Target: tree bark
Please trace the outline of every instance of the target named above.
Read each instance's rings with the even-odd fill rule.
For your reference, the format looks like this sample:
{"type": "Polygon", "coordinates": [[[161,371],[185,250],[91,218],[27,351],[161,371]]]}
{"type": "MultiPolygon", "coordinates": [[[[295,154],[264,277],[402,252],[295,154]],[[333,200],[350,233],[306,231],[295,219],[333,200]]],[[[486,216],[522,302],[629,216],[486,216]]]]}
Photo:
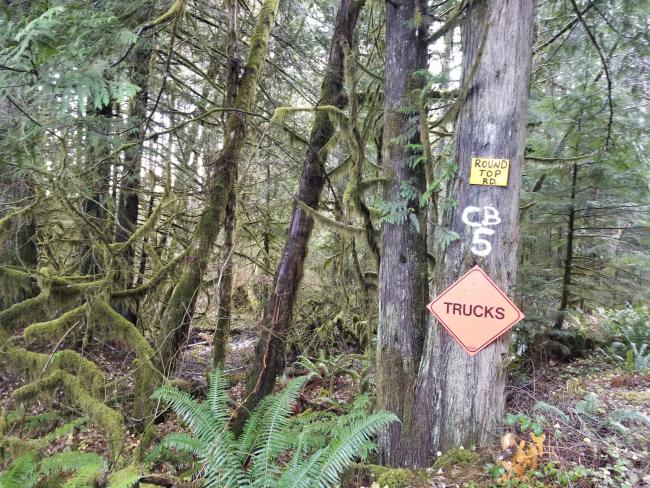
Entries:
{"type": "Polygon", "coordinates": [[[168,372],[174,368],[176,356],[186,339],[197,293],[203,279],[212,250],[220,229],[224,223],[225,211],[229,195],[234,186],[237,168],[247,131],[247,113],[253,109],[256,96],[256,92],[268,49],[268,43],[279,0],[265,0],[250,41],[250,49],[244,73],[239,83],[234,105],[235,111],[230,112],[226,124],[223,147],[216,157],[209,158],[207,162],[208,179],[206,187],[206,203],[192,236],[184,268],[162,315],[159,345],[159,359],[162,370],[168,372]]]}
{"type": "MultiPolygon", "coordinates": [[[[225,359],[231,321],[233,270],[234,235],[237,197],[234,187],[229,194],[226,209],[224,234],[223,259],[224,259],[218,284],[217,321],[213,342],[213,366],[223,368],[225,364],[225,359]]],[[[228,50],[227,55],[228,71],[226,92],[224,98],[225,106],[229,107],[233,105],[237,89],[239,62],[236,55],[237,47],[237,0],[226,0],[228,19],[228,50]]]]}
{"type": "MultiPolygon", "coordinates": [[[[427,280],[426,211],[420,208],[419,199],[425,189],[426,182],[424,164],[413,165],[410,160],[415,156],[405,142],[397,142],[413,125],[418,126],[418,117],[405,114],[404,107],[419,107],[414,91],[418,88],[414,71],[427,68],[426,45],[426,30],[416,25],[416,11],[419,7],[417,0],[386,3],[386,36],[385,71],[383,172],[387,181],[384,185],[383,200],[389,203],[400,203],[405,200],[403,189],[406,184],[415,190],[407,200],[406,207],[413,213],[397,222],[382,222],[382,253],[379,274],[379,309],[377,343],[377,376],[376,381],[378,408],[395,413],[400,419],[379,435],[379,452],[381,463],[391,466],[426,465],[430,458],[430,445],[412,442],[417,436],[420,420],[412,414],[417,373],[424,343],[426,327],[427,280]],[[419,226],[412,221],[413,214],[418,219],[419,226]]],[[[419,134],[414,134],[409,142],[416,144],[420,143],[419,134]]]]}
{"type": "MultiPolygon", "coordinates": [[[[516,280],[519,194],[524,147],[524,137],[531,61],[534,8],[534,0],[495,0],[474,3],[463,28],[463,80],[467,79],[474,66],[484,37],[482,56],[472,79],[467,98],[459,113],[455,133],[455,154],[459,167],[458,176],[447,193],[457,204],[447,210],[443,220],[446,228],[457,233],[462,238],[451,243],[441,255],[442,259],[437,267],[436,286],[438,292],[443,291],[474,265],[479,264],[504,292],[511,293],[516,280]],[[467,206],[492,206],[499,212],[501,221],[494,229],[495,233],[487,238],[492,246],[492,251],[483,257],[472,254],[472,230],[463,223],[461,215],[467,206]],[[511,160],[508,187],[469,185],[471,157],[505,158],[511,160]]],[[[444,451],[461,446],[484,445],[490,441],[504,413],[505,361],[508,355],[509,337],[507,333],[475,356],[469,356],[441,326],[436,324],[430,329],[422,362],[416,396],[416,416],[426,429],[432,428],[427,434],[434,450],[444,451]]]]}

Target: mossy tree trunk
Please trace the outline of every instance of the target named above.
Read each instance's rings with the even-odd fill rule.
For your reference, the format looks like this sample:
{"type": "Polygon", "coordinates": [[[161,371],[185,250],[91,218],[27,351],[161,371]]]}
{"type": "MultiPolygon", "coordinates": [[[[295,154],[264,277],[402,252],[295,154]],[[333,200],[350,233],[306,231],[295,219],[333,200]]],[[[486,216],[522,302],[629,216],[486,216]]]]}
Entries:
{"type": "Polygon", "coordinates": [[[384,185],[383,198],[385,202],[404,202],[403,189],[405,185],[412,187],[406,206],[416,213],[394,222],[382,222],[382,251],[379,275],[379,308],[377,342],[377,408],[394,412],[402,422],[392,424],[380,436],[379,452],[382,463],[391,466],[414,465],[426,465],[430,458],[430,444],[417,442],[420,420],[412,415],[412,410],[419,364],[424,342],[427,320],[426,312],[427,288],[426,211],[420,208],[419,198],[425,189],[424,164],[411,164],[415,154],[408,149],[407,142],[420,143],[419,134],[414,134],[408,142],[402,139],[412,126],[418,126],[417,117],[404,110],[408,107],[418,108],[416,78],[413,72],[427,68],[425,29],[417,25],[416,17],[419,1],[406,0],[401,2],[386,2],[386,32],[384,122],[382,165],[386,181],[384,185]],[[414,223],[413,216],[419,222],[419,226],[414,223]]]}
{"type": "MultiPolygon", "coordinates": [[[[264,326],[256,348],[253,367],[248,380],[245,406],[239,410],[236,427],[241,428],[247,415],[274,386],[277,375],[281,373],[284,366],[285,337],[290,325],[295,301],[302,274],[309,239],[314,223],[313,218],[298,205],[294,205],[286,242],[276,271],[272,290],[266,306],[264,326]]],[[[346,103],[344,88],[344,56],[343,41],[352,46],[356,23],[363,4],[363,0],[341,0],[331,41],[326,72],[321,88],[321,105],[330,105],[342,108],[346,103]]],[[[309,148],[305,157],[297,198],[310,207],[316,209],[326,180],[325,157],[321,151],[334,134],[334,128],[325,111],[317,111],[309,138],[309,148]]]]}
{"type": "MultiPolygon", "coordinates": [[[[475,3],[468,14],[463,30],[463,80],[468,79],[481,50],[482,55],[472,78],[467,97],[458,115],[455,132],[455,159],[459,166],[457,177],[450,185],[448,194],[457,204],[448,207],[443,218],[443,226],[461,236],[440,253],[440,261],[436,268],[436,288],[440,293],[477,263],[505,293],[512,295],[516,278],[519,201],[532,48],[534,9],[534,0],[494,0],[475,3]],[[462,220],[463,210],[469,206],[492,206],[499,212],[501,222],[494,227],[495,233],[487,238],[493,248],[485,257],[472,254],[472,231],[462,220]],[[506,187],[469,185],[471,157],[510,159],[509,181],[506,187]]],[[[414,415],[422,424],[430,424],[432,429],[426,436],[434,451],[444,451],[461,446],[485,445],[492,441],[497,427],[504,414],[505,400],[504,391],[506,375],[505,363],[508,357],[509,333],[505,335],[474,356],[469,356],[443,328],[437,324],[430,328],[420,370],[420,377],[417,385],[414,415]]]]}
{"type": "Polygon", "coordinates": [[[205,205],[191,239],[188,255],[182,272],[162,315],[159,343],[159,359],[161,368],[166,371],[173,369],[178,352],[186,340],[195,300],[204,276],[212,250],[220,229],[224,223],[226,204],[235,183],[236,173],[241,151],[246,138],[247,126],[247,113],[253,109],[256,97],[256,92],[268,49],[269,39],[279,0],[265,0],[259,15],[255,29],[250,39],[250,49],[245,70],[239,82],[233,110],[229,113],[226,124],[223,148],[214,156],[209,157],[206,164],[208,173],[205,194],[205,205]]]}
{"type": "MultiPolygon", "coordinates": [[[[224,364],[231,322],[233,270],[234,236],[237,199],[236,190],[232,188],[228,197],[225,213],[223,256],[223,262],[218,283],[218,291],[217,323],[213,341],[213,366],[223,368],[224,364]]],[[[227,78],[227,84],[224,98],[225,106],[229,107],[233,106],[237,90],[239,63],[237,56],[237,10],[238,4],[237,0],[227,0],[228,29],[227,78]]]]}

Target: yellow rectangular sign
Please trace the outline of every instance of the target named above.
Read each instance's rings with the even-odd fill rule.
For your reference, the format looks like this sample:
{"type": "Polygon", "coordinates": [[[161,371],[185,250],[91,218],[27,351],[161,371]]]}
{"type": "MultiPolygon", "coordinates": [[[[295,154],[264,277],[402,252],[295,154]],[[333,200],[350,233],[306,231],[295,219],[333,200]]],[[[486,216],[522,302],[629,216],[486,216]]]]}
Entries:
{"type": "Polygon", "coordinates": [[[509,159],[472,158],[471,163],[469,183],[475,185],[507,186],[510,164],[509,159]]]}

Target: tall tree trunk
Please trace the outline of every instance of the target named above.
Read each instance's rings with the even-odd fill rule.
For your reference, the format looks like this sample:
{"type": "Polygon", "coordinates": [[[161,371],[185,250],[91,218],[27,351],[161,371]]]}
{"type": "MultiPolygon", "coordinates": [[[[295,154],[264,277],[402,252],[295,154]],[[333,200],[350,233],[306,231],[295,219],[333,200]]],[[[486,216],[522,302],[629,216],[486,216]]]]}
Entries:
{"type": "MultiPolygon", "coordinates": [[[[444,226],[462,237],[448,245],[437,268],[436,284],[439,292],[445,289],[477,263],[507,293],[511,292],[516,280],[519,194],[524,148],[524,138],[531,56],[534,10],[534,0],[493,0],[474,3],[463,28],[463,80],[468,79],[482,48],[482,55],[471,82],[466,100],[459,113],[455,133],[455,159],[459,165],[458,176],[447,194],[458,203],[448,209],[444,217],[444,226]],[[471,229],[462,222],[462,213],[467,206],[492,206],[499,212],[501,222],[493,228],[496,232],[488,238],[493,250],[482,258],[473,253],[471,229]],[[471,157],[505,158],[510,160],[508,187],[469,185],[471,157]]],[[[504,392],[506,373],[504,362],[508,355],[509,333],[505,335],[474,356],[469,356],[443,328],[436,324],[431,328],[421,366],[418,386],[415,416],[423,425],[430,422],[432,427],[428,438],[434,450],[446,450],[460,446],[483,445],[490,442],[504,411],[504,392]]]]}
{"type": "Polygon", "coordinates": [[[224,367],[227,346],[231,322],[232,304],[233,264],[236,197],[236,190],[233,188],[230,193],[226,207],[225,215],[225,220],[223,254],[224,259],[219,278],[218,295],[217,318],[215,333],[213,340],[213,363],[214,367],[224,367]]]}
{"type": "MultiPolygon", "coordinates": [[[[393,411],[402,421],[391,424],[380,436],[380,461],[389,466],[422,465],[428,463],[430,446],[417,444],[411,441],[416,436],[420,419],[411,415],[418,369],[426,332],[427,273],[426,226],[426,211],[420,208],[419,199],[426,185],[424,163],[413,166],[410,162],[414,156],[405,142],[399,142],[416,122],[404,111],[405,107],[419,107],[415,71],[427,68],[426,30],[417,26],[416,16],[420,7],[418,0],[406,0],[399,2],[386,1],[386,31],[383,166],[384,177],[388,180],[384,185],[383,200],[392,203],[404,203],[403,189],[406,184],[415,190],[406,203],[406,209],[413,209],[419,225],[414,224],[412,214],[392,223],[384,221],[382,225],[382,252],[379,275],[379,309],[377,343],[377,391],[378,409],[393,411]]],[[[415,134],[409,142],[416,144],[420,142],[419,134],[415,134]]]]}
{"type": "Polygon", "coordinates": [[[576,211],[575,204],[578,175],[578,170],[579,164],[573,164],[572,173],[571,194],[570,199],[567,228],[566,249],[564,261],[564,268],[560,304],[554,327],[558,329],[562,328],[567,313],[570,296],[570,290],[571,286],[574,248],[575,217],[576,211]]]}
{"type": "MultiPolygon", "coordinates": [[[[217,314],[217,322],[213,342],[213,367],[224,367],[231,321],[233,270],[234,234],[237,197],[234,187],[228,197],[225,219],[223,255],[224,259],[219,279],[217,314]]],[[[229,107],[233,106],[237,88],[239,65],[236,53],[237,49],[237,0],[226,0],[228,19],[228,41],[227,61],[228,65],[226,94],[224,98],[225,106],[229,107]]]]}
{"type": "MultiPolygon", "coordinates": [[[[313,227],[313,218],[298,205],[294,205],[286,242],[275,275],[273,287],[266,307],[264,328],[256,347],[253,368],[248,381],[245,406],[238,411],[236,427],[241,427],[249,411],[253,409],[265,395],[271,392],[277,375],[281,372],[284,366],[285,336],[290,325],[297,291],[302,275],[309,237],[313,227]]],[[[326,74],[321,85],[321,104],[343,108],[346,103],[344,88],[344,52],[342,44],[345,40],[352,46],[356,23],[364,0],[341,0],[331,41],[326,74]]],[[[334,134],[334,128],[326,113],[320,111],[316,113],[309,140],[309,148],[305,157],[297,198],[311,208],[317,208],[326,177],[324,164],[325,158],[320,152],[334,134]]]]}
{"type": "MultiPolygon", "coordinates": [[[[128,122],[133,128],[129,138],[135,145],[126,151],[120,183],[120,190],[117,213],[117,218],[114,241],[118,243],[127,242],[137,227],[139,208],[140,175],[144,146],[144,140],[146,133],[146,126],[149,72],[152,50],[147,40],[141,40],[141,44],[136,48],[131,66],[133,74],[132,80],[140,89],[140,93],[135,97],[128,122]]],[[[134,250],[132,245],[127,245],[122,254],[122,262],[116,280],[118,286],[124,289],[132,288],[134,272],[133,267],[134,250]]],[[[133,323],[137,323],[136,305],[124,302],[115,304],[117,311],[125,318],[133,323]]]]}
{"type": "MultiPolygon", "coordinates": [[[[81,247],[82,256],[81,275],[95,275],[102,272],[101,252],[99,247],[95,243],[98,238],[110,241],[108,222],[109,212],[110,187],[112,160],[109,156],[110,150],[107,146],[108,142],[101,134],[95,134],[95,143],[91,142],[86,165],[90,179],[89,186],[90,196],[82,200],[82,211],[90,223],[94,225],[95,229],[87,229],[86,239],[89,241],[81,247]],[[96,235],[98,230],[101,235],[96,235]]],[[[99,121],[99,126],[104,130],[111,126],[110,122],[114,115],[112,104],[110,102],[96,111],[96,115],[99,121]]],[[[91,133],[87,133],[87,137],[92,137],[91,133]]]]}
{"type": "Polygon", "coordinates": [[[234,186],[240,154],[246,138],[247,128],[247,113],[253,109],[256,97],[256,92],[268,49],[268,43],[279,0],[265,0],[250,41],[250,49],[244,73],[239,83],[233,111],[228,115],[224,137],[224,145],[216,157],[209,158],[206,165],[208,173],[207,179],[205,205],[191,239],[185,265],[162,316],[159,344],[159,356],[160,366],[165,372],[173,369],[177,353],[186,339],[197,294],[205,273],[210,255],[220,229],[224,223],[225,210],[230,193],[234,186]]]}

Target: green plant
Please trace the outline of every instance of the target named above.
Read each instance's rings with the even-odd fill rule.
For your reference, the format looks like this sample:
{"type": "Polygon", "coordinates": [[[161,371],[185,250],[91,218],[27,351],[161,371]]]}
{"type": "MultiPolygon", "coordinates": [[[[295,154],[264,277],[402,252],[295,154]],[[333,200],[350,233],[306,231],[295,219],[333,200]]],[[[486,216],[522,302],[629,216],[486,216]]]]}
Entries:
{"type": "Polygon", "coordinates": [[[229,428],[230,412],[228,408],[228,382],[221,370],[214,370],[210,376],[210,383],[206,401],[200,404],[188,394],[171,387],[161,387],[155,391],[153,397],[167,404],[185,423],[192,434],[172,433],[162,441],[163,448],[172,448],[191,452],[198,458],[206,487],[329,487],[338,485],[343,471],[357,456],[361,449],[378,431],[397,419],[393,414],[381,412],[344,422],[345,429],[335,429],[327,446],[315,450],[309,449],[310,429],[306,428],[297,433],[291,428],[295,420],[291,415],[297,396],[309,377],[299,377],[288,382],[282,391],[265,398],[252,413],[245,425],[242,434],[238,436],[229,428]]]}
{"type": "Polygon", "coordinates": [[[543,416],[537,415],[532,418],[523,413],[507,413],[504,420],[504,423],[509,426],[518,426],[522,434],[530,430],[536,435],[540,436],[543,432],[546,420],[543,416]]]}
{"type": "Polygon", "coordinates": [[[628,305],[618,310],[601,311],[603,318],[603,325],[609,340],[609,351],[612,356],[621,362],[628,373],[640,372],[650,368],[650,352],[649,348],[650,340],[650,313],[646,307],[628,305]]]}
{"type": "Polygon", "coordinates": [[[311,359],[307,356],[303,355],[299,356],[298,360],[295,364],[305,369],[311,374],[319,376],[328,383],[328,389],[330,393],[333,391],[335,379],[337,374],[344,374],[356,379],[360,379],[360,375],[353,367],[355,361],[360,361],[364,357],[359,354],[342,354],[335,356],[326,357],[325,353],[321,348],[318,359],[311,359]]]}
{"type": "MultiPolygon", "coordinates": [[[[16,459],[4,473],[0,473],[0,488],[31,488],[37,486],[59,486],[63,488],[91,488],[99,478],[107,474],[108,466],[107,460],[98,454],[79,451],[68,451],[47,456],[39,461],[34,454],[27,454],[16,459]]],[[[108,476],[107,488],[130,488],[142,477],[136,466],[131,465],[108,476]]]]}

